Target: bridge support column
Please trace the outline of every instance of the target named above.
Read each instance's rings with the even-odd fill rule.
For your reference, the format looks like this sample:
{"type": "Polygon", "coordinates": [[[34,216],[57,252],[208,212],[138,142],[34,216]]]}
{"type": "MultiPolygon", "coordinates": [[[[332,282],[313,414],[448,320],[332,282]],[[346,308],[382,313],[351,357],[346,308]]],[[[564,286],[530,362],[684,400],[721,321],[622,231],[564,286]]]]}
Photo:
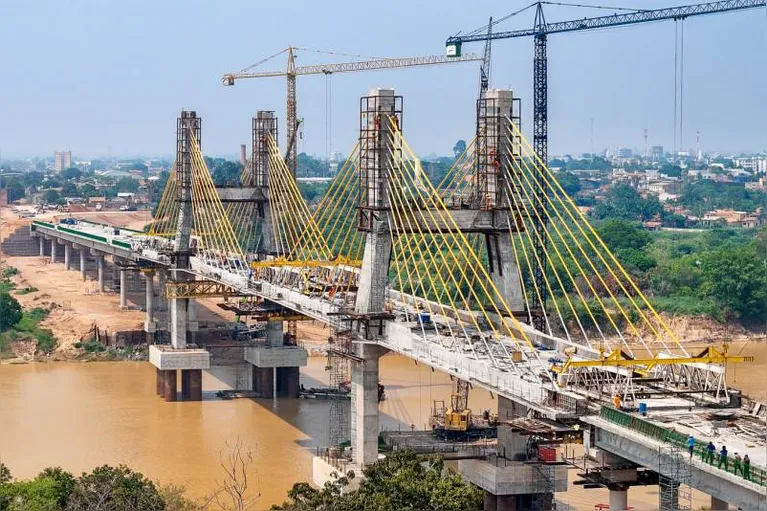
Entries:
{"type": "Polygon", "coordinates": [[[120,309],[127,309],[127,270],[123,269],[119,269],[120,301],[120,309]]]}
{"type": "Polygon", "coordinates": [[[189,299],[187,307],[187,323],[188,341],[192,343],[196,343],[197,334],[199,330],[199,324],[197,316],[197,300],[193,299],[189,299]]]}
{"type": "Polygon", "coordinates": [[[176,349],[182,349],[186,348],[187,342],[187,329],[188,311],[189,299],[170,299],[170,325],[171,345],[176,349]]]}
{"type": "Polygon", "coordinates": [[[387,350],[376,345],[366,344],[358,344],[356,354],[362,361],[352,361],[351,378],[351,416],[352,446],[355,463],[362,466],[375,462],[378,458],[379,412],[378,387],[379,381],[379,359],[387,350]]]}
{"type": "Polygon", "coordinates": [[[67,243],[67,244],[64,245],[64,266],[65,270],[70,270],[71,268],[71,245],[67,243]]]}
{"type": "Polygon", "coordinates": [[[156,329],[154,295],[154,271],[148,271],[144,273],[145,281],[145,301],[146,317],[144,329],[147,334],[148,343],[153,340],[156,329]]]}
{"type": "Polygon", "coordinates": [[[101,253],[96,256],[97,268],[97,272],[98,292],[102,294],[105,290],[104,279],[104,266],[105,264],[104,257],[101,253]]]}
{"type": "Polygon", "coordinates": [[[272,347],[282,347],[284,344],[284,323],[282,319],[277,320],[271,320],[267,321],[266,332],[266,345],[272,347]]]}
{"type": "Polygon", "coordinates": [[[181,370],[182,394],[182,400],[187,401],[202,401],[202,371],[198,369],[189,369],[187,370],[181,370]]]}
{"type": "Polygon", "coordinates": [[[497,511],[497,501],[498,497],[490,492],[485,490],[484,492],[483,505],[483,511],[497,511]]]}
{"type": "Polygon", "coordinates": [[[167,311],[167,300],[165,296],[166,283],[167,279],[167,271],[163,269],[157,270],[158,282],[158,298],[157,311],[167,311]]]}
{"type": "Polygon", "coordinates": [[[45,240],[43,236],[39,236],[38,241],[39,239],[39,256],[44,258],[45,254],[45,240]]]}
{"type": "Polygon", "coordinates": [[[79,247],[80,272],[82,280],[85,281],[86,279],[86,257],[85,250],[87,250],[83,247],[79,247]]]}
{"type": "Polygon", "coordinates": [[[729,504],[725,501],[718,498],[712,495],[711,498],[711,504],[710,508],[712,511],[723,510],[729,510],[729,504]]]}
{"type": "Polygon", "coordinates": [[[628,509],[628,488],[620,488],[616,489],[609,489],[609,510],[623,511],[628,509]]]}
{"type": "Polygon", "coordinates": [[[51,251],[51,263],[56,263],[57,261],[57,249],[56,244],[57,244],[56,240],[52,238],[50,241],[51,251]]]}
{"type": "Polygon", "coordinates": [[[177,401],[177,370],[163,370],[157,369],[157,391],[160,396],[167,401],[177,401]]]}
{"type": "Polygon", "coordinates": [[[678,494],[680,483],[676,482],[670,482],[668,488],[660,490],[660,510],[674,510],[679,509],[679,494],[678,494]]]}

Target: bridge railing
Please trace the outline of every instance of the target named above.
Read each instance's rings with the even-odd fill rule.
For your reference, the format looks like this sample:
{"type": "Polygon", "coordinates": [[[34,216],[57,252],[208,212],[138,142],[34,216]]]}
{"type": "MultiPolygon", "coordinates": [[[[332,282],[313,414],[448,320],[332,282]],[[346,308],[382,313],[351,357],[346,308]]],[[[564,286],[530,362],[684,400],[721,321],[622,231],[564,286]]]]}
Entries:
{"type": "MultiPolygon", "coordinates": [[[[673,445],[680,448],[686,453],[688,448],[687,443],[688,435],[671,430],[608,406],[602,406],[600,414],[601,418],[656,440],[673,445]]],[[[762,486],[767,486],[767,472],[763,467],[754,466],[752,462],[748,480],[762,486]]],[[[743,464],[736,468],[734,459],[730,456],[726,467],[722,466],[717,468],[735,475],[746,478],[743,472],[743,464]]],[[[707,442],[696,441],[693,454],[703,460],[707,460],[707,442]]],[[[710,460],[711,465],[717,467],[714,463],[718,463],[718,456],[716,462],[710,460]]]]}

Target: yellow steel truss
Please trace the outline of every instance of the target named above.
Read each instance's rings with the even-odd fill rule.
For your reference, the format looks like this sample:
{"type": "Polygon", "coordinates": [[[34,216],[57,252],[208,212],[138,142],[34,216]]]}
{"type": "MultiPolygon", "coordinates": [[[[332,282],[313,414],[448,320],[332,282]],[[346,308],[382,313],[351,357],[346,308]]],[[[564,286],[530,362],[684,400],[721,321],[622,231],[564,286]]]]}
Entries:
{"type": "Polygon", "coordinates": [[[170,281],[166,282],[166,297],[169,299],[178,299],[204,297],[223,297],[225,298],[237,296],[243,296],[243,294],[228,286],[215,281],[205,280],[195,280],[193,281],[170,281]]]}

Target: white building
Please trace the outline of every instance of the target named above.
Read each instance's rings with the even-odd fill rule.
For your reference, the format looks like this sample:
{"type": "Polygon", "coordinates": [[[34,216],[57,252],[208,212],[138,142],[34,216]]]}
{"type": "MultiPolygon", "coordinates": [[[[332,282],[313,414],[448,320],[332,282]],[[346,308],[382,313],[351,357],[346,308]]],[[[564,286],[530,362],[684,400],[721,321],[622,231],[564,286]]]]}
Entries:
{"type": "Polygon", "coordinates": [[[71,151],[68,150],[64,151],[54,151],[54,169],[56,172],[60,172],[71,167],[72,162],[71,159],[71,151]]]}

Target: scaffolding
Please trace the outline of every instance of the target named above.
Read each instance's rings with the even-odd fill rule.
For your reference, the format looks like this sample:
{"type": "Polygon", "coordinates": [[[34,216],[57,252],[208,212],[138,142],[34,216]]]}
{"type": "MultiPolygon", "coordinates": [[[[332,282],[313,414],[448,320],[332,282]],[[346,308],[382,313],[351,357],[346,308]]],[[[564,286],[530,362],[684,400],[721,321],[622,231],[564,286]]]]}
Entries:
{"type": "MultiPolygon", "coordinates": [[[[351,350],[352,332],[348,329],[338,324],[333,326],[333,334],[328,338],[327,363],[326,368],[329,372],[329,385],[332,390],[343,391],[349,383],[349,373],[350,365],[348,356],[351,350]]],[[[330,393],[329,420],[329,441],[330,447],[339,447],[350,438],[350,423],[349,410],[350,406],[344,392],[330,393]]]]}
{"type": "Polygon", "coordinates": [[[691,471],[690,464],[678,446],[661,446],[659,450],[659,509],[665,511],[688,510],[692,509],[691,471]]]}

